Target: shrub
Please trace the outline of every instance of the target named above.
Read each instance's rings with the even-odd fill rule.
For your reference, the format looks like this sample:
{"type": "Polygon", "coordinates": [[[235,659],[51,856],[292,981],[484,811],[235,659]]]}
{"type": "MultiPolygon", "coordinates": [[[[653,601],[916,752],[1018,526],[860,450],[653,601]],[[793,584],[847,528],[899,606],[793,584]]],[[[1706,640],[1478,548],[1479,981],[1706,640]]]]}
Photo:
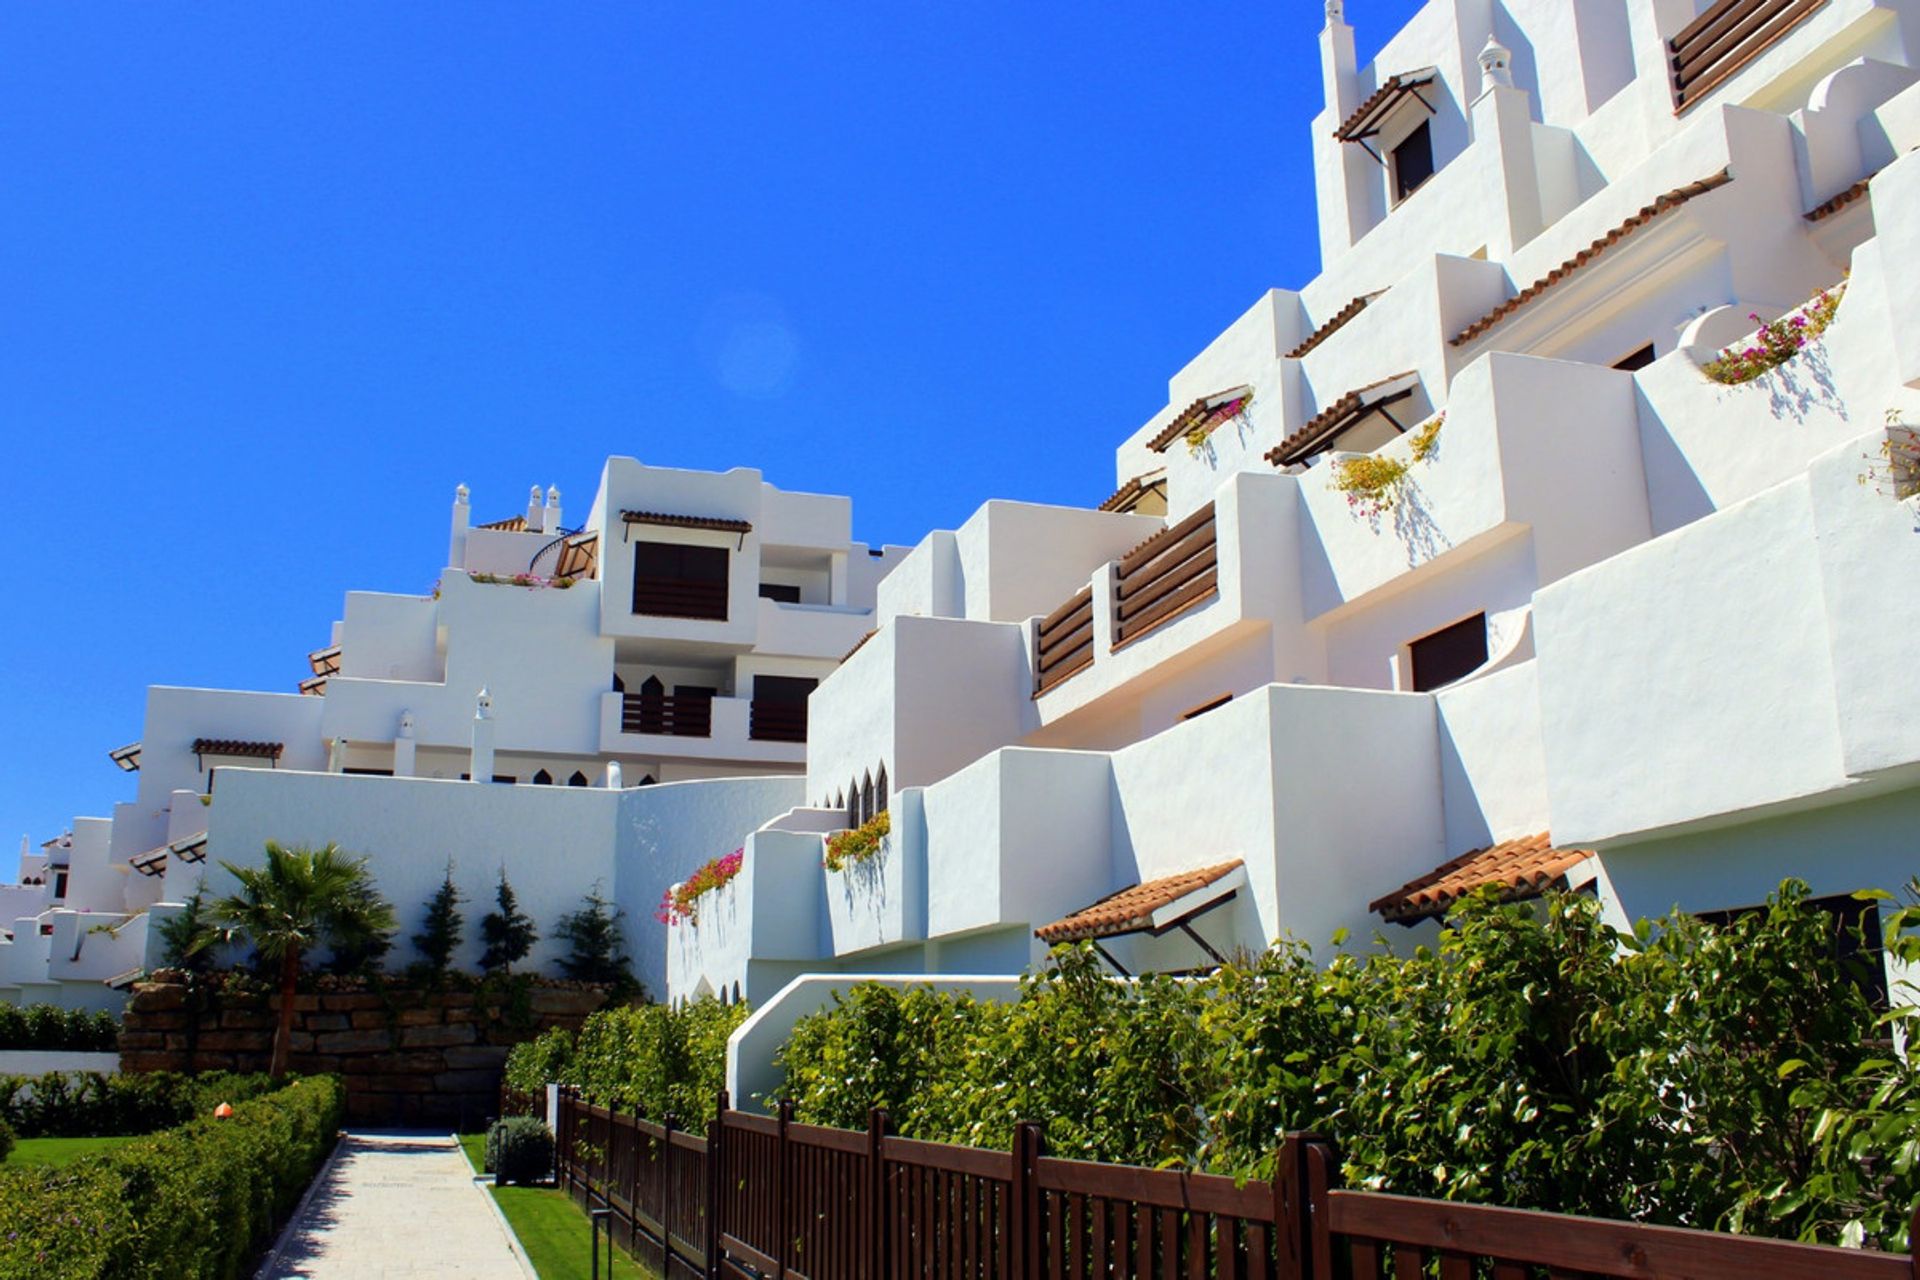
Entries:
{"type": "Polygon", "coordinates": [[[0,1076],[0,1119],[25,1137],[71,1137],[144,1134],[181,1124],[211,1112],[221,1101],[237,1104],[270,1091],[273,1080],[265,1074],[204,1073],[196,1075],[168,1072],[112,1075],[55,1072],[37,1077],[0,1076]]]}
{"type": "Polygon", "coordinates": [[[16,1138],[14,1130],[3,1121],[0,1121],[0,1164],[3,1164],[15,1146],[16,1138]]]}
{"type": "Polygon", "coordinates": [[[563,974],[570,979],[609,986],[617,994],[631,993],[639,985],[633,973],[622,927],[625,911],[612,906],[602,895],[597,882],[589,891],[580,910],[563,916],[555,928],[555,936],[568,944],[569,952],[560,962],[563,974]]]}
{"type": "Polygon", "coordinates": [[[462,897],[451,878],[452,864],[449,859],[441,885],[428,902],[420,933],[413,935],[412,942],[424,958],[431,974],[436,980],[444,977],[464,936],[464,918],[458,907],[462,897]]]}
{"type": "Polygon", "coordinates": [[[524,959],[539,936],[531,919],[519,909],[516,897],[502,868],[496,892],[496,909],[482,917],[481,932],[485,945],[481,961],[483,970],[488,973],[510,972],[512,965],[524,959]]]}
{"type": "Polygon", "coordinates": [[[826,840],[823,864],[827,870],[837,872],[868,861],[880,852],[891,829],[889,812],[883,810],[857,828],[836,833],[826,840]]]}
{"type": "Polygon", "coordinates": [[[0,1005],[0,1050],[28,1050],[86,1052],[112,1052],[116,1047],[121,1018],[116,1013],[66,1009],[55,1005],[41,1004],[26,1006],[0,1005]]]}
{"type": "Polygon", "coordinates": [[[548,1181],[553,1171],[554,1141],[551,1131],[543,1120],[527,1116],[517,1116],[497,1120],[488,1133],[485,1150],[485,1170],[495,1174],[496,1182],[501,1185],[525,1184],[548,1181]]]}
{"type": "Polygon", "coordinates": [[[42,1280],[48,1276],[81,1279],[162,1275],[190,1280],[231,1280],[243,1276],[295,1205],[336,1140],[344,1097],[337,1078],[316,1076],[238,1105],[229,1119],[203,1117],[58,1169],[32,1168],[0,1172],[0,1218],[10,1229],[0,1241],[0,1280],[42,1280]]]}
{"type": "Polygon", "coordinates": [[[1736,385],[1749,381],[1792,359],[1810,343],[1820,337],[1833,321],[1846,289],[1845,281],[1831,289],[1824,289],[1795,312],[1769,323],[1761,321],[1757,312],[1748,315],[1759,327],[1746,342],[1723,349],[1717,357],[1701,366],[1708,377],[1723,384],[1736,385]]]}
{"type": "Polygon", "coordinates": [[[592,1102],[656,1120],[670,1119],[684,1127],[702,1127],[715,1116],[718,1093],[724,1088],[726,1039],[748,1014],[745,1004],[726,1005],[707,997],[674,1010],[657,1004],[603,1010],[588,1016],[576,1038],[558,1030],[513,1048],[506,1067],[507,1087],[531,1094],[549,1081],[576,1086],[592,1102]]]}
{"type": "MultiPolygon", "coordinates": [[[[1313,1128],[1335,1139],[1349,1184],[1407,1194],[1903,1249],[1920,1183],[1920,1064],[1887,1050],[1876,1035],[1916,1044],[1920,1010],[1903,1008],[1877,1018],[1854,973],[1835,961],[1834,921],[1790,881],[1763,909],[1717,927],[1680,915],[1625,933],[1608,926],[1592,898],[1567,894],[1527,905],[1474,901],[1455,913],[1436,947],[1405,956],[1340,952],[1323,966],[1294,942],[1200,980],[1113,981],[1089,950],[1062,950],[1012,1004],[984,1005],[960,995],[861,987],[796,1026],[782,1055],[789,1091],[804,1121],[860,1128],[870,1106],[886,1106],[899,1133],[922,1139],[1004,1148],[1017,1120],[1040,1120],[1059,1155],[1268,1177],[1282,1133],[1313,1128]]],[[[1888,913],[1889,948],[1920,962],[1920,908],[1888,913]]]]}
{"type": "Polygon", "coordinates": [[[683,922],[698,926],[699,902],[701,898],[722,888],[739,874],[743,866],[744,850],[740,847],[729,854],[711,859],[697,867],[684,881],[665,890],[655,913],[656,920],[669,926],[683,922]]]}

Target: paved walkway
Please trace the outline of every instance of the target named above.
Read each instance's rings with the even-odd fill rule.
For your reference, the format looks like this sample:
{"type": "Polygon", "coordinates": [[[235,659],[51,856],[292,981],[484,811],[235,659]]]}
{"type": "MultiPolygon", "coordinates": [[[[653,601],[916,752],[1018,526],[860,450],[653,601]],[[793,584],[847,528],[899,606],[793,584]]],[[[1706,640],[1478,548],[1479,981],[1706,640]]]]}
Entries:
{"type": "Polygon", "coordinates": [[[473,1183],[471,1166],[454,1140],[444,1135],[359,1131],[345,1134],[331,1166],[282,1240],[279,1254],[266,1274],[274,1279],[373,1280],[380,1277],[441,1278],[468,1280],[529,1280],[533,1273],[524,1267],[484,1188],[473,1183]]]}

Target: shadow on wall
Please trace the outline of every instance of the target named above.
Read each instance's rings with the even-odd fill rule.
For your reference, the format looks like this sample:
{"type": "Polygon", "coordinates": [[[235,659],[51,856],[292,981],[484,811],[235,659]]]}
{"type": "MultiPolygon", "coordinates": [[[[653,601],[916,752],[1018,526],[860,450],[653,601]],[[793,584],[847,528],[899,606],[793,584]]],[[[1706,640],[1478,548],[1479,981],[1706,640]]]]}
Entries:
{"type": "Polygon", "coordinates": [[[1648,479],[1648,495],[1652,532],[1656,536],[1691,523],[1711,513],[1714,509],[1711,497],[1689,460],[1670,434],[1636,378],[1634,392],[1643,462],[1643,473],[1648,479]]]}

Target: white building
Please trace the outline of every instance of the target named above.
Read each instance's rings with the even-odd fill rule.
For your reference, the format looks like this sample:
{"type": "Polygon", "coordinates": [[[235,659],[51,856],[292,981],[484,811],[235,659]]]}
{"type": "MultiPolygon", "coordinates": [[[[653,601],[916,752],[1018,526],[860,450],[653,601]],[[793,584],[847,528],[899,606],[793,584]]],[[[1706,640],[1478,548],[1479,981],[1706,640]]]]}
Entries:
{"type": "Polygon", "coordinates": [[[368,855],[402,909],[425,898],[449,856],[476,900],[503,864],[546,923],[599,879],[624,903],[653,990],[768,1001],[799,973],[1017,974],[1057,940],[1092,937],[1122,970],[1193,968],[1235,948],[1432,922],[1454,896],[1478,884],[1591,886],[1617,917],[1741,909],[1797,874],[1824,898],[1902,884],[1920,868],[1920,723],[1899,694],[1907,644],[1920,630],[1920,535],[1905,421],[1920,422],[1920,158],[1920,0],[1433,0],[1365,66],[1335,0],[1319,43],[1327,107],[1311,126],[1323,272],[1297,291],[1272,289],[1169,380],[1166,405],[1118,444],[1113,495],[1089,510],[989,501],[963,526],[877,558],[850,541],[845,502],[777,493],[748,471],[708,477],[613,460],[583,531],[562,535],[557,496],[505,525],[468,527],[461,507],[439,599],[353,594],[331,645],[312,656],[325,698],[156,689],[150,697],[139,802],[73,829],[62,909],[24,915],[0,978],[19,990],[69,974],[63,932],[188,892],[208,862],[254,856],[262,840],[335,841],[368,855]],[[1827,329],[1778,368],[1728,384],[1705,371],[1724,346],[1750,344],[1756,316],[1827,329]],[[660,936],[650,911],[670,882],[740,846],[740,872],[660,936]],[[824,839],[881,811],[892,821],[875,857],[837,871],[823,865],[824,839]],[[476,577],[585,573],[565,592],[476,577]],[[199,805],[211,764],[226,764],[213,805],[199,805]]]}

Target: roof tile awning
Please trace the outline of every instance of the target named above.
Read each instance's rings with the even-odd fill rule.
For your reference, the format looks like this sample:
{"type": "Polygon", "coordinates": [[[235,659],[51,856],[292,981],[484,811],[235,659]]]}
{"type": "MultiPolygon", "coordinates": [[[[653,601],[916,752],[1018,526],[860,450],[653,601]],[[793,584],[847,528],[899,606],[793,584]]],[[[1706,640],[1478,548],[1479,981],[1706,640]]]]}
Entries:
{"type": "Polygon", "coordinates": [[[137,741],[110,751],[110,758],[122,771],[137,772],[140,768],[142,744],[137,741]]]}
{"type": "Polygon", "coordinates": [[[204,831],[200,833],[174,841],[167,847],[169,852],[184,862],[205,862],[207,835],[204,831]]]}
{"type": "Polygon", "coordinates": [[[325,676],[337,673],[340,667],[341,655],[341,646],[336,644],[310,652],[308,656],[311,669],[315,676],[325,676]]]}
{"type": "Polygon", "coordinates": [[[1357,316],[1374,300],[1386,291],[1382,290],[1374,293],[1357,296],[1338,312],[1316,328],[1305,340],[1285,355],[1287,359],[1301,359],[1357,316]]]}
{"type": "Polygon", "coordinates": [[[193,741],[192,750],[196,756],[213,755],[242,758],[257,758],[277,761],[284,752],[284,743],[240,740],[198,738],[193,741]]]}
{"type": "Polygon", "coordinates": [[[155,877],[164,874],[170,850],[169,846],[163,845],[135,855],[128,859],[129,865],[144,876],[155,877]]]}
{"type": "Polygon", "coordinates": [[[1873,175],[1869,175],[1803,214],[1806,221],[1817,223],[1832,217],[1868,194],[1870,183],[1873,175]]]}
{"type": "Polygon", "coordinates": [[[1252,398],[1252,387],[1242,386],[1197,399],[1147,442],[1147,448],[1156,452],[1165,452],[1174,441],[1197,429],[1208,429],[1237,415],[1252,398]]]}
{"type": "Polygon", "coordinates": [[[327,683],[331,677],[327,675],[318,675],[298,681],[298,690],[302,695],[317,696],[325,696],[327,683]]]}
{"type": "Polygon", "coordinates": [[[1264,455],[1267,461],[1277,466],[1290,466],[1305,460],[1370,414],[1388,405],[1411,397],[1419,381],[1417,373],[1411,371],[1387,378],[1346,393],[1264,455]]]}
{"type": "Polygon", "coordinates": [[[1553,848],[1549,833],[1538,833],[1466,853],[1370,904],[1369,910],[1380,914],[1385,920],[1409,925],[1423,919],[1443,917],[1455,902],[1485,887],[1496,887],[1501,901],[1518,901],[1536,897],[1553,887],[1564,887],[1566,874],[1593,854],[1587,850],[1553,848]]]}
{"type": "Polygon", "coordinates": [[[1431,84],[1437,75],[1435,67],[1427,67],[1419,70],[1392,75],[1333,132],[1334,139],[1343,142],[1359,141],[1374,135],[1397,106],[1408,96],[1414,96],[1431,114],[1435,108],[1417,91],[1431,84]]]}
{"type": "Polygon", "coordinates": [[[554,576],[559,578],[576,577],[592,578],[597,576],[599,548],[598,532],[568,538],[562,544],[555,563],[554,576]]]}
{"type": "Polygon", "coordinates": [[[526,515],[517,515],[506,519],[480,524],[474,527],[484,530],[510,532],[526,532],[530,531],[526,515]]]}
{"type": "Polygon", "coordinates": [[[1449,341],[1450,346],[1460,347],[1479,337],[1509,316],[1569,277],[1639,229],[1698,196],[1716,189],[1732,181],[1730,170],[1724,170],[1663,194],[1512,298],[1498,305],[1449,341]]]}
{"type": "Polygon", "coordinates": [[[1127,513],[1133,511],[1145,500],[1156,494],[1164,500],[1166,479],[1164,469],[1130,479],[1099,505],[1098,510],[1105,512],[1127,513]]]}
{"type": "Polygon", "coordinates": [[[1184,924],[1198,914],[1232,897],[1247,881],[1243,862],[1239,859],[1144,882],[1116,892],[1079,911],[1035,930],[1035,936],[1050,944],[1111,937],[1140,932],[1159,934],[1184,924]]]}
{"type": "Polygon", "coordinates": [[[751,523],[743,519],[719,517],[710,517],[643,511],[624,510],[619,514],[626,525],[643,524],[671,527],[711,530],[744,534],[752,531],[751,523]]]}

